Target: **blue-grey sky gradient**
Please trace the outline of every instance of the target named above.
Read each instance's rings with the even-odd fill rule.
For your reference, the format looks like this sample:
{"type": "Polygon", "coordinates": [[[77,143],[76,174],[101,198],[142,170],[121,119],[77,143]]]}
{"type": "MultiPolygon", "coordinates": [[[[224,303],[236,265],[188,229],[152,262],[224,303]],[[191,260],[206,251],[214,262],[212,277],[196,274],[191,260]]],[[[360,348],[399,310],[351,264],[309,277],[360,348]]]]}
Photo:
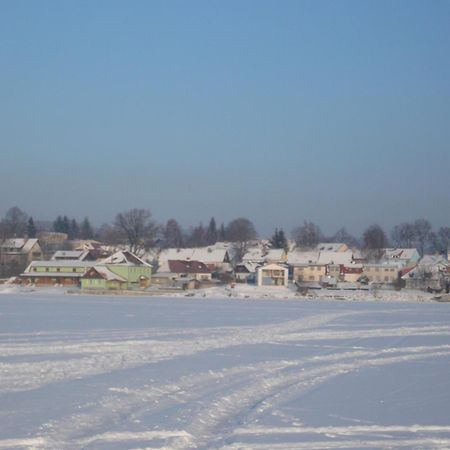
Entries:
{"type": "Polygon", "coordinates": [[[305,219],[317,222],[329,234],[344,225],[357,234],[375,221],[386,227],[425,216],[437,227],[450,224],[450,2],[445,0],[353,1],[165,1],[42,1],[0,0],[0,215],[15,204],[38,219],[54,219],[59,213],[80,218],[87,214],[96,225],[113,219],[116,213],[131,207],[148,207],[159,222],[174,217],[186,226],[215,217],[219,223],[242,215],[252,219],[261,234],[268,234],[278,225],[289,231],[305,219]]]}

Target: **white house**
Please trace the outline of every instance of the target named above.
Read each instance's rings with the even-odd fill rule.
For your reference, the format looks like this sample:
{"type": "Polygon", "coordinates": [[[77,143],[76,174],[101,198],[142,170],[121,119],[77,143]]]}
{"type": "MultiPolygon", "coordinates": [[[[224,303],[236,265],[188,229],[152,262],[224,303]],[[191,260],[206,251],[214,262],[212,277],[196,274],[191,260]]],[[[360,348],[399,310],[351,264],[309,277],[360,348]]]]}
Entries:
{"type": "Polygon", "coordinates": [[[288,285],[288,270],[286,267],[276,264],[266,264],[268,265],[258,267],[256,270],[257,286],[275,286],[279,287],[288,285]]]}

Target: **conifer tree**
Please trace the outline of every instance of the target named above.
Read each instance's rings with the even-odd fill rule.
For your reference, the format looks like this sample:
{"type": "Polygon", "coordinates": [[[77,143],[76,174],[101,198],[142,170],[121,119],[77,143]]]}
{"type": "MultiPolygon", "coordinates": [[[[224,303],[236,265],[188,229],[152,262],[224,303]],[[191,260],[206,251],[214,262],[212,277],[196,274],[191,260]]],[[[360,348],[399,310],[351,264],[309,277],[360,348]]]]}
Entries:
{"type": "Polygon", "coordinates": [[[37,230],[32,217],[30,217],[27,224],[27,232],[28,238],[35,238],[37,233],[37,230]]]}

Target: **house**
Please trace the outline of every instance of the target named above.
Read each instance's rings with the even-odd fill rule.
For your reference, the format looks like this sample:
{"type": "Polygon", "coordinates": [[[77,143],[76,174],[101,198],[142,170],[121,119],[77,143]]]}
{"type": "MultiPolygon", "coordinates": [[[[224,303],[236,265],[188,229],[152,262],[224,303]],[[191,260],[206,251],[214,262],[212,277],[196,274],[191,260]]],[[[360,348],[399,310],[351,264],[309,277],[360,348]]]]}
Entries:
{"type": "Polygon", "coordinates": [[[23,282],[39,285],[53,285],[55,284],[80,286],[80,279],[95,263],[90,261],[68,260],[52,260],[50,261],[33,261],[20,276],[23,282]]]}
{"type": "Polygon", "coordinates": [[[382,259],[388,262],[396,262],[400,263],[404,267],[410,267],[416,265],[420,258],[420,254],[416,248],[385,248],[383,254],[382,259]]]}
{"type": "Polygon", "coordinates": [[[104,266],[94,266],[85,273],[81,279],[81,283],[82,289],[99,290],[123,290],[128,289],[128,282],[126,278],[122,276],[115,273],[104,266]]]}
{"type": "Polygon", "coordinates": [[[327,264],[314,262],[315,263],[311,263],[302,265],[295,265],[293,269],[293,279],[295,282],[306,283],[320,283],[323,277],[327,276],[327,264]]]}
{"type": "Polygon", "coordinates": [[[272,263],[279,264],[287,262],[287,252],[283,249],[273,249],[265,247],[255,247],[247,250],[241,261],[245,263],[247,262],[255,264],[272,263]]]}
{"type": "Polygon", "coordinates": [[[245,262],[235,265],[234,270],[234,277],[237,282],[244,282],[255,281],[256,277],[256,270],[259,265],[258,263],[248,262],[245,262]]]}
{"type": "Polygon", "coordinates": [[[399,273],[401,269],[401,265],[398,263],[367,263],[363,265],[363,269],[362,276],[366,278],[368,282],[372,283],[383,284],[394,284],[398,282],[399,278],[399,273]]]}
{"type": "Polygon", "coordinates": [[[256,278],[258,286],[273,286],[280,287],[288,285],[288,268],[281,265],[275,264],[266,264],[268,265],[261,266],[256,269],[256,278]]]}
{"type": "Polygon", "coordinates": [[[432,291],[439,291],[445,288],[447,288],[450,281],[450,265],[448,261],[441,256],[429,255],[425,255],[418,263],[415,267],[402,275],[402,281],[407,289],[416,289],[432,291]]]}
{"type": "Polygon", "coordinates": [[[169,268],[169,272],[176,278],[189,278],[194,279],[200,281],[210,281],[212,278],[212,274],[210,269],[203,262],[199,261],[192,261],[172,260],[168,261],[169,268]]]}
{"type": "Polygon", "coordinates": [[[73,250],[82,250],[89,251],[91,255],[93,255],[96,259],[105,258],[111,255],[113,252],[110,251],[110,247],[104,245],[100,242],[92,239],[85,240],[74,240],[70,242],[70,244],[73,250]]]}
{"type": "Polygon", "coordinates": [[[38,239],[32,238],[29,239],[25,238],[15,238],[11,239],[6,239],[0,246],[0,275],[9,276],[20,274],[33,260],[42,260],[42,251],[38,239]]]}
{"type": "Polygon", "coordinates": [[[162,271],[169,271],[168,262],[170,260],[177,261],[198,261],[204,263],[211,272],[221,272],[231,270],[231,260],[228,247],[216,244],[215,246],[204,247],[200,248],[191,248],[177,249],[173,248],[164,250],[158,255],[158,263],[162,271]]]}
{"type": "Polygon", "coordinates": [[[87,271],[81,278],[81,285],[82,289],[91,290],[116,289],[125,289],[130,290],[139,289],[143,289],[149,286],[151,282],[152,272],[152,266],[141,259],[129,251],[119,251],[102,261],[93,263],[92,270],[87,271]]]}

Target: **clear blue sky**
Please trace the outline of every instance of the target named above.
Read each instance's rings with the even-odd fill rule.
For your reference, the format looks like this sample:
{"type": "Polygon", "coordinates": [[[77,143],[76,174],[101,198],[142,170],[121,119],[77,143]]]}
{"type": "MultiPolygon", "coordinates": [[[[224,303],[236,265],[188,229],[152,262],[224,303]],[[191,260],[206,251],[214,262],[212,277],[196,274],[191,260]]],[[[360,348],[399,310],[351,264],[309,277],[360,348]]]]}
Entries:
{"type": "Polygon", "coordinates": [[[316,222],[329,234],[344,225],[357,234],[376,221],[388,229],[397,223],[425,216],[437,227],[450,223],[450,1],[259,1],[38,1],[0,0],[0,215],[15,204],[39,220],[62,214],[78,217],[89,216],[94,223],[112,220],[116,213],[131,207],[148,207],[159,222],[174,216],[183,225],[207,222],[213,214],[220,223],[243,215],[253,220],[261,235],[270,233],[276,225],[289,230],[306,219],[316,222]]]}

